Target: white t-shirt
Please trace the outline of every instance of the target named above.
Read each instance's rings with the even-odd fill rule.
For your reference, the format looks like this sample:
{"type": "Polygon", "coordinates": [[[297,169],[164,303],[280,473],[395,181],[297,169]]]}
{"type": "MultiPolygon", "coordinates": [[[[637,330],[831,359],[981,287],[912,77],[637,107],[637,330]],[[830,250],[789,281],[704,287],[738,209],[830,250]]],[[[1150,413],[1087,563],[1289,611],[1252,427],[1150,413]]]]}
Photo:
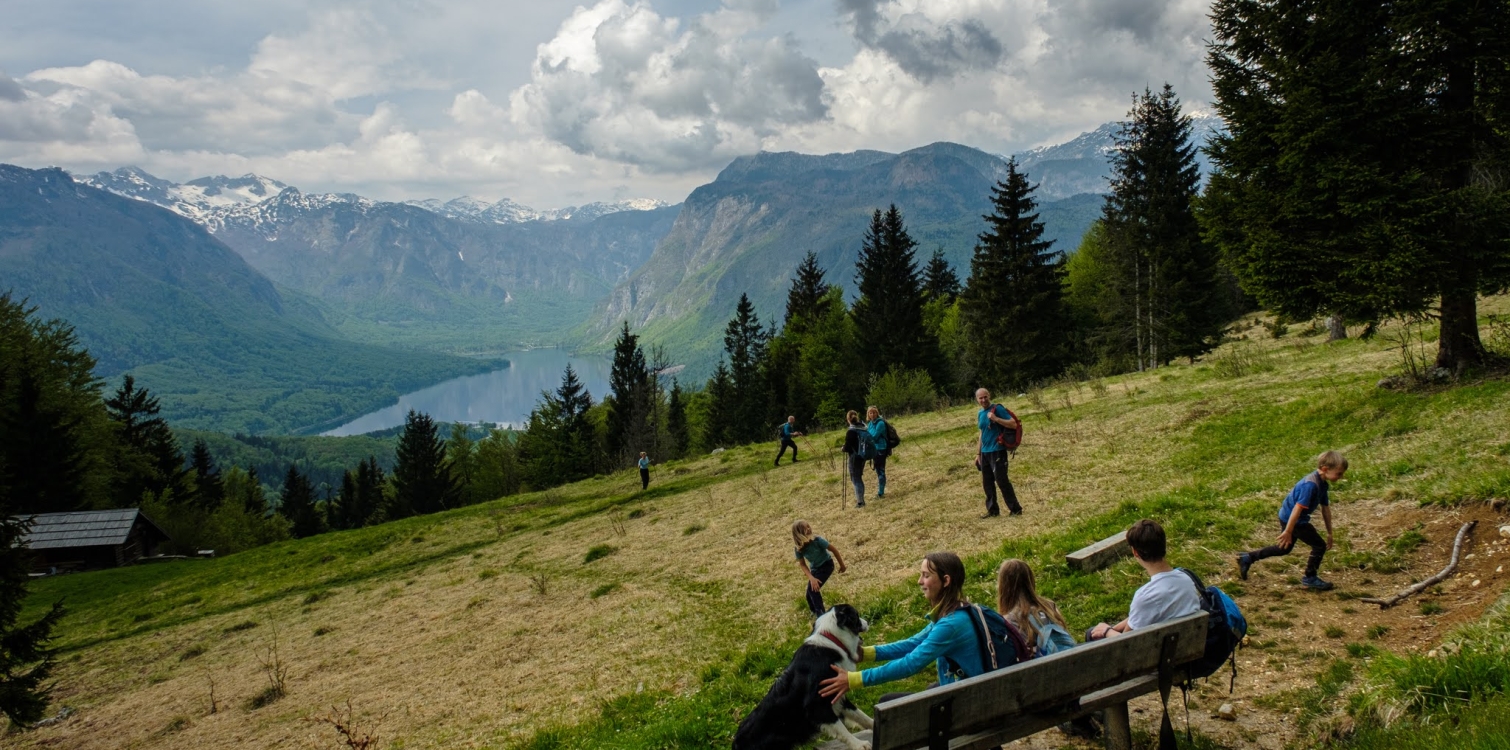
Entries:
{"type": "Polygon", "coordinates": [[[1139,588],[1135,593],[1130,606],[1128,621],[1129,630],[1152,626],[1201,611],[1199,594],[1191,578],[1178,569],[1153,575],[1148,583],[1139,588]]]}

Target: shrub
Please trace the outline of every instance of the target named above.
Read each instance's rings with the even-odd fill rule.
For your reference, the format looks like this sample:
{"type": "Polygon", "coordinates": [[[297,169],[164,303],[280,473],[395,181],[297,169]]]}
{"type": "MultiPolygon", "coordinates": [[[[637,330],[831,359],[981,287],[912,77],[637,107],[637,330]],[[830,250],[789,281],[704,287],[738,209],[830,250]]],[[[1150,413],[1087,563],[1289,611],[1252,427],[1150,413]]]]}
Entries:
{"type": "Polygon", "coordinates": [[[883,415],[894,416],[931,410],[935,407],[936,393],[935,385],[927,373],[920,370],[903,370],[894,367],[883,375],[871,379],[867,400],[867,404],[876,406],[883,415]]]}

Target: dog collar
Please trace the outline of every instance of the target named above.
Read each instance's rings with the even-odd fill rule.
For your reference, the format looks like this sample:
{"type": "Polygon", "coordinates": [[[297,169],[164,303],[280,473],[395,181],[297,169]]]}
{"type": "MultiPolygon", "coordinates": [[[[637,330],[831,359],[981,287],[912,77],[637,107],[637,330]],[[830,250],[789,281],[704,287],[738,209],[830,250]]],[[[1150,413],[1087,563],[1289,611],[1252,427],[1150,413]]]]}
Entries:
{"type": "Polygon", "coordinates": [[[844,643],[827,631],[824,631],[820,634],[822,635],[840,648],[841,652],[848,658],[852,658],[853,661],[858,664],[862,658],[861,654],[857,654],[852,657],[844,643]]]}

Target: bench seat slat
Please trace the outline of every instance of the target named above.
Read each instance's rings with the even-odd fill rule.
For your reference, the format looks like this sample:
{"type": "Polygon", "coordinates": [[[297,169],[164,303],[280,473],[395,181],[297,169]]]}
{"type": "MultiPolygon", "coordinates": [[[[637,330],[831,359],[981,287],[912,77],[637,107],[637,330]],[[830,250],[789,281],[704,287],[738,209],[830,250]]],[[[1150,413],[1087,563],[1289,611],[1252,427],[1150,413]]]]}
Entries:
{"type": "Polygon", "coordinates": [[[961,736],[988,731],[998,735],[1008,722],[1040,713],[1060,714],[1075,699],[1091,699],[1095,693],[1157,672],[1163,636],[1175,633],[1178,637],[1174,660],[1177,667],[1200,657],[1204,649],[1206,614],[1201,613],[1090,644],[882,704],[876,707],[875,750],[911,750],[928,745],[928,708],[944,701],[952,701],[952,735],[961,736]]]}

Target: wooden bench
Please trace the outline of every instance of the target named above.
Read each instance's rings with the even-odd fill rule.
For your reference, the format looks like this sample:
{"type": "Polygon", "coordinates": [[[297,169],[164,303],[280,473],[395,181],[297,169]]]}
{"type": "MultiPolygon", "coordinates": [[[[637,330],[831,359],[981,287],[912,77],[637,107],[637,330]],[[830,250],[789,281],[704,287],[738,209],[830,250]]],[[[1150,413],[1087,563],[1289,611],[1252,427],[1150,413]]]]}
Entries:
{"type": "MultiPolygon", "coordinates": [[[[1125,750],[1132,747],[1127,703],[1131,698],[1158,691],[1161,668],[1177,683],[1185,665],[1199,658],[1204,651],[1207,616],[1201,613],[1093,643],[878,705],[874,709],[875,728],[856,736],[872,742],[873,750],[982,750],[1025,737],[1096,711],[1104,711],[1106,746],[1112,750],[1125,750]]],[[[822,745],[823,750],[844,750],[838,740],[822,745]]]]}

